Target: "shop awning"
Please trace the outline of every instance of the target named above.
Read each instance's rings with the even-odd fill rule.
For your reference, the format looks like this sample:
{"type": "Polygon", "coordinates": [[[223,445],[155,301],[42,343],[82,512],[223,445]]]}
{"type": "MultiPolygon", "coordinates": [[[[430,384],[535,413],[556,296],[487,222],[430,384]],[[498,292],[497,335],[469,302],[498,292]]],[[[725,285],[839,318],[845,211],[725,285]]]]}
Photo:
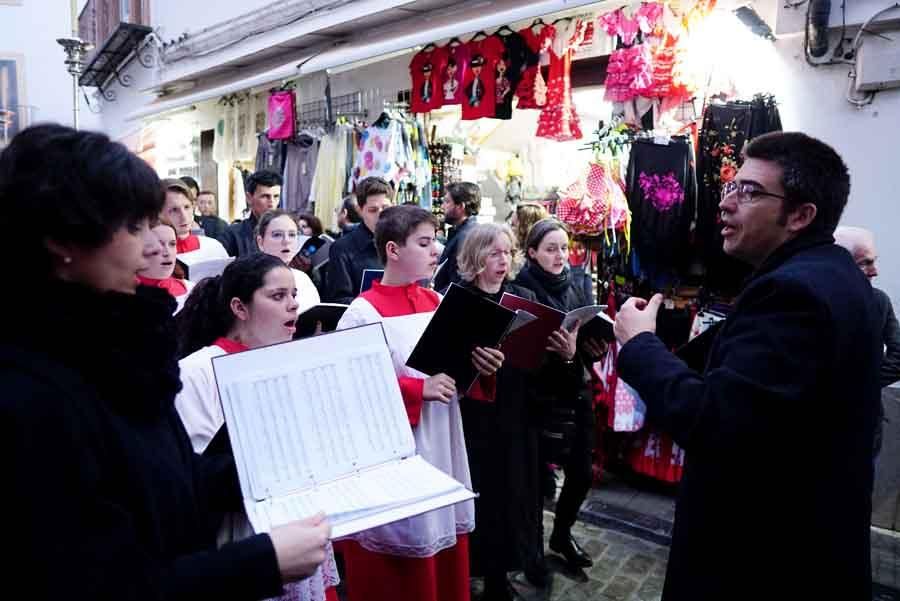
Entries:
{"type": "MultiPolygon", "coordinates": [[[[261,68],[241,78],[204,83],[191,90],[159,99],[128,116],[128,120],[141,119],[228,94],[376,57],[421,45],[521,21],[548,14],[571,10],[598,3],[594,0],[541,0],[533,2],[518,0],[486,0],[452,7],[410,18],[368,31],[363,35],[351,36],[336,45],[332,44],[316,52],[305,52],[286,64],[261,68]]],[[[355,25],[356,31],[365,31],[364,26],[355,25]]],[[[611,3],[605,2],[602,6],[609,7],[611,3]]]]}

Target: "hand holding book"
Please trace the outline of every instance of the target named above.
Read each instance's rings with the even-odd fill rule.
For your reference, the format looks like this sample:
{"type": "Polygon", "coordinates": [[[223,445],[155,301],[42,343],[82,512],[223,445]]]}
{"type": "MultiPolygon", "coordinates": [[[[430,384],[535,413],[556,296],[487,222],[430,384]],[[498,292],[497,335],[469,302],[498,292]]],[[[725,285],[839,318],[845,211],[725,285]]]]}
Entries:
{"type": "Polygon", "coordinates": [[[320,513],[310,517],[273,528],[270,534],[282,579],[286,582],[298,581],[311,576],[319,565],[325,560],[327,544],[331,536],[331,527],[324,513],[320,513]]]}
{"type": "Polygon", "coordinates": [[[456,386],[454,380],[445,374],[440,373],[425,379],[423,387],[423,399],[426,401],[433,401],[449,403],[457,392],[456,386]]]}
{"type": "Polygon", "coordinates": [[[484,376],[490,376],[495,374],[501,368],[505,358],[502,352],[497,349],[482,347],[476,347],[472,353],[472,362],[477,371],[484,376]]]}
{"type": "Polygon", "coordinates": [[[572,361],[576,353],[578,330],[580,326],[580,322],[576,321],[571,330],[565,327],[560,328],[551,333],[548,339],[546,350],[557,354],[566,361],[572,361]]]}

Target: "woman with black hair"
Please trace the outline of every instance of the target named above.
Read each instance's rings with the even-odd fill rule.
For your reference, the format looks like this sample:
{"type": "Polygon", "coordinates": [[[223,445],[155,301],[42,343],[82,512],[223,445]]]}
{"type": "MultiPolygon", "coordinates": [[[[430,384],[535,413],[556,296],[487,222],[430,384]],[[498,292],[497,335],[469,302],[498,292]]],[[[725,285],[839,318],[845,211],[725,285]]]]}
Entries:
{"type": "MultiPolygon", "coordinates": [[[[226,267],[222,275],[201,281],[189,297],[176,319],[182,353],[187,355],[179,363],[183,387],[175,400],[175,406],[183,421],[195,452],[203,453],[225,422],[212,367],[212,359],[217,356],[291,340],[294,332],[298,304],[293,276],[281,259],[259,253],[240,257],[226,267]]],[[[324,564],[311,578],[287,586],[286,597],[295,601],[338,601],[334,588],[339,581],[330,546],[324,564]]],[[[251,537],[253,532],[245,513],[241,511],[227,515],[217,537],[219,545],[251,537]]]]}
{"type": "Polygon", "coordinates": [[[137,285],[137,278],[158,242],[148,226],[163,206],[163,189],[151,167],[107,136],[49,124],[27,128],[0,155],[0,248],[7,257],[20,252],[30,260],[10,263],[8,273],[21,292],[1,295],[0,306],[9,318],[0,335],[0,465],[5,487],[0,509],[9,518],[4,538],[12,550],[5,563],[4,595],[9,598],[54,599],[258,599],[282,593],[282,584],[310,576],[325,557],[329,528],[322,515],[216,548],[215,531],[223,514],[242,507],[234,463],[223,428],[201,457],[195,454],[173,403],[180,384],[173,316],[175,301],[165,290],[137,285]],[[39,213],[41,227],[21,227],[39,213]]]}
{"type": "MultiPolygon", "coordinates": [[[[571,566],[576,568],[592,566],[592,559],[578,544],[570,533],[580,507],[589,492],[592,480],[592,453],[594,421],[590,397],[587,393],[584,355],[600,355],[600,350],[594,342],[588,343],[584,353],[579,353],[576,328],[572,331],[561,329],[553,333],[548,341],[548,356],[538,381],[546,384],[539,394],[546,399],[545,406],[567,407],[574,410],[575,432],[567,459],[564,464],[565,480],[557,505],[553,532],[550,539],[550,548],[563,555],[571,566]]],[[[568,233],[563,224],[551,217],[535,223],[526,239],[526,263],[514,282],[532,291],[540,303],[564,312],[591,304],[585,293],[582,282],[574,279],[568,263],[569,243],[568,233]]]]}

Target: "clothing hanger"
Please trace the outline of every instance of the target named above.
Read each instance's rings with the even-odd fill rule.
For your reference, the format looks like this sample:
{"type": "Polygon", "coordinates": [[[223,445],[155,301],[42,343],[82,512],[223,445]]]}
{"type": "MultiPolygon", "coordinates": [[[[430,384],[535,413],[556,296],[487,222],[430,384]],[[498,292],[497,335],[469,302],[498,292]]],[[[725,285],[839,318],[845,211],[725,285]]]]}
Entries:
{"type": "Polygon", "coordinates": [[[546,26],[546,24],[543,20],[542,18],[536,18],[532,23],[530,27],[533,29],[535,27],[539,25],[542,26],[546,26]]]}
{"type": "Polygon", "coordinates": [[[436,49],[438,47],[433,43],[429,43],[420,51],[425,53],[430,52],[436,49]]]}
{"type": "Polygon", "coordinates": [[[373,126],[378,127],[385,127],[391,122],[391,117],[387,111],[383,111],[380,115],[377,120],[373,124],[373,126]]]}
{"type": "Polygon", "coordinates": [[[516,32],[511,29],[508,25],[503,25],[494,32],[494,35],[500,36],[502,32],[506,31],[510,34],[515,34],[516,32]]]}
{"type": "Polygon", "coordinates": [[[480,35],[480,39],[485,39],[490,36],[484,31],[482,30],[477,32],[476,32],[470,40],[471,41],[477,41],[479,38],[480,35]]]}
{"type": "Polygon", "coordinates": [[[553,21],[553,25],[555,25],[563,21],[571,21],[572,19],[572,17],[562,17],[553,21]]]}
{"type": "Polygon", "coordinates": [[[461,39],[457,37],[453,37],[448,41],[447,46],[456,47],[464,44],[461,39]]]}

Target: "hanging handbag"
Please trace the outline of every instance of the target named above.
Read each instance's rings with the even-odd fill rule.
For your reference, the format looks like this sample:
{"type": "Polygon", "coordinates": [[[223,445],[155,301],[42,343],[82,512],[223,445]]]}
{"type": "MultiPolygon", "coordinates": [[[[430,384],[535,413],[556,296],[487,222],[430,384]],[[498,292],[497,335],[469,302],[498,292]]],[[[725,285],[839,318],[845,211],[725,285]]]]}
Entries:
{"type": "Polygon", "coordinates": [[[269,126],[267,134],[270,140],[286,140],[294,138],[295,128],[295,96],[292,90],[274,92],[269,96],[268,103],[268,116],[269,126]]]}

